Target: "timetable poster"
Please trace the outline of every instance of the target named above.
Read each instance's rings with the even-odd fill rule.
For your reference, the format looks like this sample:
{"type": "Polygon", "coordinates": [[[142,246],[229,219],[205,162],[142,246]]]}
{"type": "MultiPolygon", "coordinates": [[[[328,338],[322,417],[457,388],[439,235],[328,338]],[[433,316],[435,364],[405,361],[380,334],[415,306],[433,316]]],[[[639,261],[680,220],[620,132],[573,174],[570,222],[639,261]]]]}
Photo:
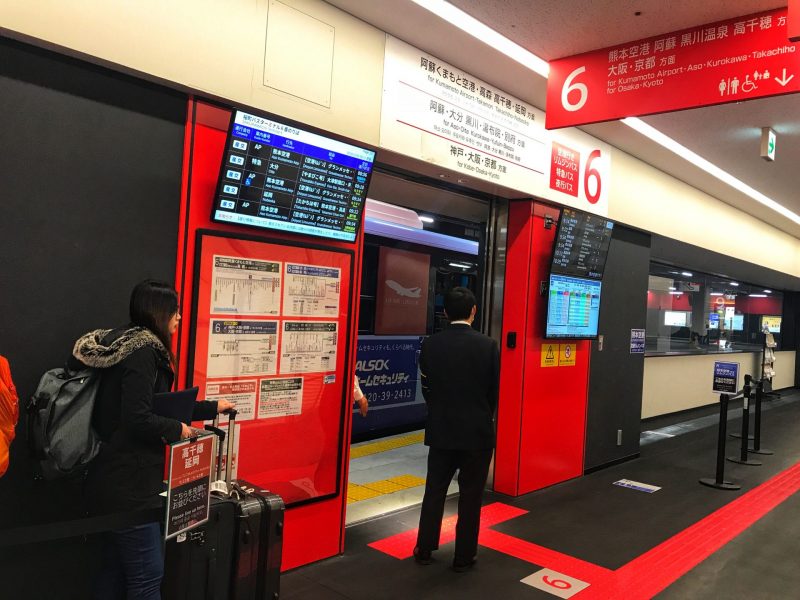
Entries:
{"type": "Polygon", "coordinates": [[[335,370],[337,350],[337,323],[333,322],[303,321],[284,321],[283,326],[281,345],[281,373],[331,372],[335,370]]]}
{"type": "Polygon", "coordinates": [[[207,377],[242,377],[256,375],[268,375],[275,374],[277,370],[277,337],[278,325],[276,321],[241,321],[212,319],[208,345],[207,377]]]}
{"type": "MultiPolygon", "coordinates": [[[[287,505],[330,497],[340,492],[340,453],[353,381],[344,374],[354,367],[347,333],[351,326],[354,252],[346,248],[306,247],[275,240],[201,230],[198,234],[189,351],[189,385],[198,386],[204,399],[236,403],[240,450],[235,461],[239,477],[282,496],[287,505]]],[[[229,419],[220,414],[221,424],[229,419]]]]}
{"type": "Polygon", "coordinates": [[[279,314],[281,297],[281,262],[276,262],[215,255],[213,259],[213,287],[211,312],[215,314],[233,314],[274,316],[279,314]]]}
{"type": "Polygon", "coordinates": [[[330,317],[338,315],[341,283],[341,270],[311,265],[303,265],[287,263],[286,268],[284,292],[283,316],[299,316],[330,317]]]}

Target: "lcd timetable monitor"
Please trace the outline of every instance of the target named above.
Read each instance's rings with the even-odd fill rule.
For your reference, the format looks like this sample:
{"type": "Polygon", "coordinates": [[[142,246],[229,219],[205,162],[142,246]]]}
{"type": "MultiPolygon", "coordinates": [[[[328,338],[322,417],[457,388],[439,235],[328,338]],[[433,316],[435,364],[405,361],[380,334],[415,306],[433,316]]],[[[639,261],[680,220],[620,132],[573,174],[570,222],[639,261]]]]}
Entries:
{"type": "Polygon", "coordinates": [[[374,151],[347,143],[288,122],[236,110],[232,115],[213,205],[212,221],[322,237],[351,242],[356,240],[375,157],[374,151]]]}
{"type": "Polygon", "coordinates": [[[602,281],[601,280],[581,278],[550,273],[545,338],[550,339],[592,339],[597,338],[602,281]]]}
{"type": "Polygon", "coordinates": [[[593,339],[597,337],[603,273],[612,235],[614,224],[603,217],[564,207],[561,212],[553,248],[553,258],[551,264],[545,333],[546,339],[593,339]]]}

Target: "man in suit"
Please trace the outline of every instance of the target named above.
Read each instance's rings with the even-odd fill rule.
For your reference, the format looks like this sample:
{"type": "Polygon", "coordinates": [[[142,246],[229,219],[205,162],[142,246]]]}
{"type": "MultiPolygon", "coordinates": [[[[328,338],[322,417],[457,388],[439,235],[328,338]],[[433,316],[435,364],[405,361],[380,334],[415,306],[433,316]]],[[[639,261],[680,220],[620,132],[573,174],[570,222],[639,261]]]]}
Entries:
{"type": "Polygon", "coordinates": [[[457,469],[459,489],[458,514],[453,569],[460,573],[471,568],[476,560],[481,503],[495,441],[494,416],[497,404],[499,380],[499,349],[494,340],[472,329],[477,307],[474,294],[468,288],[456,287],[447,292],[444,302],[445,311],[450,323],[446,329],[426,339],[423,344],[419,360],[423,394],[428,410],[424,442],[429,448],[427,477],[414,556],[418,564],[431,564],[431,551],[438,548],[444,505],[449,484],[457,469]]]}

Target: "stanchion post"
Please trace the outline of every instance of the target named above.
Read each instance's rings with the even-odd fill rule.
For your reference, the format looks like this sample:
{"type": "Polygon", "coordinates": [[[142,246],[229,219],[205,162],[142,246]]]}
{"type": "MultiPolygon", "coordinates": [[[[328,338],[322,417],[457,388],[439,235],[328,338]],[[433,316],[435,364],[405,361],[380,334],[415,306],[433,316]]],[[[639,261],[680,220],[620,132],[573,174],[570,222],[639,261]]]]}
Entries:
{"type": "Polygon", "coordinates": [[[762,462],[748,458],[749,432],[749,404],[751,396],[752,386],[752,375],[745,374],[744,379],[745,381],[743,391],[742,428],[741,433],[741,448],[739,457],[728,457],[727,460],[740,464],[751,466],[761,466],[762,462]]]}
{"type": "Polygon", "coordinates": [[[730,396],[727,394],[720,394],[720,416],[718,432],[718,442],[716,468],[716,474],[715,479],[707,478],[703,478],[699,480],[701,484],[718,489],[731,490],[738,490],[742,486],[724,480],[725,445],[726,441],[727,417],[728,407],[730,396]]]}
{"type": "Polygon", "coordinates": [[[763,378],[756,383],[755,400],[754,433],[753,438],[753,448],[749,450],[750,452],[763,455],[771,455],[775,453],[770,450],[761,448],[761,416],[762,402],[764,394],[763,387],[764,382],[763,378]]]}

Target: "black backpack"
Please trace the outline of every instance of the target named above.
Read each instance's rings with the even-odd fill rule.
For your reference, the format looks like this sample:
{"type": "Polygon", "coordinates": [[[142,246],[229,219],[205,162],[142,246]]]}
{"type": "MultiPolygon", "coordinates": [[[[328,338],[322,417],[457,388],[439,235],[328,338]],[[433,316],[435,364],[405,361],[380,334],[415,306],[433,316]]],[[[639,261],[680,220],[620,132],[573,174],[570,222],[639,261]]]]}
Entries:
{"type": "Polygon", "coordinates": [[[42,476],[46,479],[55,479],[82,472],[100,450],[100,440],[92,425],[92,414],[100,383],[102,370],[86,367],[75,372],[66,368],[51,369],[44,374],[27,408],[28,418],[28,441],[32,454],[39,462],[42,476]]]}

